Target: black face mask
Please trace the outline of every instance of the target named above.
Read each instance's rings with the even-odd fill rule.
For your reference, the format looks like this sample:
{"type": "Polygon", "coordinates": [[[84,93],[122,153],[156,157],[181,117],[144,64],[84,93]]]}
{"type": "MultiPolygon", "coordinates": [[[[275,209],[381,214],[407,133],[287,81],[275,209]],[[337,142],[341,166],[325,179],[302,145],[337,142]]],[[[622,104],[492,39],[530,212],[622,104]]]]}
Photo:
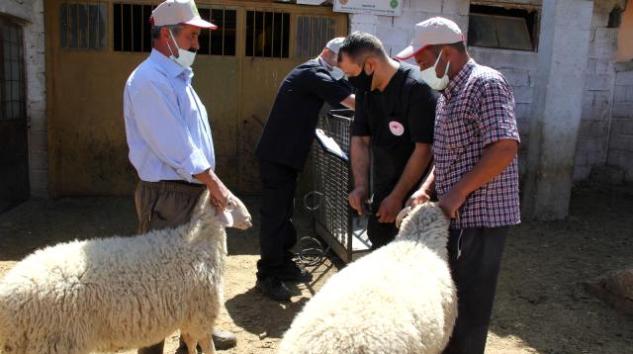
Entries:
{"type": "Polygon", "coordinates": [[[365,73],[364,66],[365,68],[365,63],[363,63],[361,71],[359,75],[348,78],[349,82],[357,89],[363,91],[370,92],[374,73],[369,74],[369,75],[365,73]]]}

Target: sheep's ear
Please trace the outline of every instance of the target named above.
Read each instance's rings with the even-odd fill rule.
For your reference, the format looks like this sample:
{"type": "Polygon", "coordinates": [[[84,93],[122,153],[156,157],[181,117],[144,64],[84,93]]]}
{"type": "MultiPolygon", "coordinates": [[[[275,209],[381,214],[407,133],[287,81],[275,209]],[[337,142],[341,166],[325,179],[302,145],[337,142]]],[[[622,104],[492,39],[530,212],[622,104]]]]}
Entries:
{"type": "Polygon", "coordinates": [[[216,215],[215,215],[217,222],[221,225],[225,227],[233,227],[234,223],[234,219],[232,214],[230,210],[226,209],[222,211],[215,210],[216,215]]]}
{"type": "Polygon", "coordinates": [[[409,214],[411,212],[412,208],[411,206],[406,206],[408,207],[403,208],[398,214],[396,218],[395,224],[398,229],[400,228],[403,221],[409,214]]]}

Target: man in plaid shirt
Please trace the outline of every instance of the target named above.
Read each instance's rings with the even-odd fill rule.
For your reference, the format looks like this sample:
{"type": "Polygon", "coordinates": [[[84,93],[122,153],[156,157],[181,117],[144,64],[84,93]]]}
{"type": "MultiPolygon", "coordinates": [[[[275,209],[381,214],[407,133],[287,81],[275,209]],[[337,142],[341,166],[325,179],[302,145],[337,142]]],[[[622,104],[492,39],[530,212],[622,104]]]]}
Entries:
{"type": "Polygon", "coordinates": [[[417,24],[412,44],[397,55],[401,59],[414,58],[420,67],[423,79],[433,88],[442,92],[437,104],[433,146],[434,168],[420,188],[410,199],[410,203],[417,204],[428,201],[433,191],[437,193],[440,207],[452,219],[448,244],[450,268],[458,291],[459,313],[451,339],[444,353],[484,353],[500,262],[506,236],[511,225],[520,224],[518,167],[517,160],[519,137],[515,116],[515,104],[512,90],[502,75],[493,69],[477,64],[466,51],[462,32],[453,21],[437,17],[417,24]]]}

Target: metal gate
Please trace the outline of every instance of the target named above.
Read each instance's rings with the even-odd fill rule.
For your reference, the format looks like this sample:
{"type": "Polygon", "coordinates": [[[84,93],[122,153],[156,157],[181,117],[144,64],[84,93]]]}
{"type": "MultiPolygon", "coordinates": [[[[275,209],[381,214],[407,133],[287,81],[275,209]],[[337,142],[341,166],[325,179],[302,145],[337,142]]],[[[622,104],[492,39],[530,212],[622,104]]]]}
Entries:
{"type": "MultiPolygon", "coordinates": [[[[103,194],[129,194],[136,177],[128,162],[122,114],[122,95],[124,82],[135,66],[146,58],[150,49],[148,16],[158,1],[135,1],[91,0],[77,1],[47,0],[45,4],[48,72],[47,79],[49,129],[50,191],[54,195],[103,194]]],[[[263,128],[280,82],[293,67],[317,54],[329,37],[347,34],[347,15],[332,13],[331,8],[259,1],[219,0],[213,1],[197,0],[201,16],[218,23],[220,30],[201,35],[201,49],[194,65],[194,86],[208,110],[216,146],[217,172],[231,189],[252,194],[260,189],[254,153],[254,148],[263,128]]]]}
{"type": "Polygon", "coordinates": [[[25,97],[25,77],[23,63],[23,43],[21,26],[7,18],[0,17],[0,211],[29,198],[28,155],[27,126],[25,97]]]}

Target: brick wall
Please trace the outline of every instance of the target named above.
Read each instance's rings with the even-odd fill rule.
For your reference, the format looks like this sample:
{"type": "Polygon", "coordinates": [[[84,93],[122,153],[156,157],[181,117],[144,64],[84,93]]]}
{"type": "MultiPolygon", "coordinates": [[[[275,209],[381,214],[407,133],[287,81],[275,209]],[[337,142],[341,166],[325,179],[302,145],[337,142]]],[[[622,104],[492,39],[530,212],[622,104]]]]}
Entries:
{"type": "Polygon", "coordinates": [[[521,143],[519,153],[519,162],[520,172],[522,176],[525,174],[527,163],[527,152],[529,144],[529,140],[530,118],[532,114],[532,104],[533,102],[535,77],[538,63],[538,55],[534,52],[528,52],[504,50],[484,48],[470,47],[469,51],[471,55],[478,63],[492,67],[501,72],[512,87],[515,98],[516,106],[516,116],[521,138],[521,143]]]}
{"type": "Polygon", "coordinates": [[[624,179],[629,182],[633,182],[633,61],[626,64],[622,64],[616,65],[615,72],[615,85],[613,101],[612,118],[608,148],[608,154],[607,163],[611,166],[618,167],[624,171],[624,179]]]}
{"type": "Polygon", "coordinates": [[[618,28],[608,28],[609,14],[615,5],[622,2],[619,0],[594,1],[594,11],[592,21],[589,56],[587,67],[585,72],[586,78],[581,125],[579,129],[574,172],[574,181],[583,180],[588,178],[593,168],[603,166],[607,161],[607,156],[611,115],[611,108],[613,104],[615,75],[614,65],[617,46],[617,38],[618,28]]]}

